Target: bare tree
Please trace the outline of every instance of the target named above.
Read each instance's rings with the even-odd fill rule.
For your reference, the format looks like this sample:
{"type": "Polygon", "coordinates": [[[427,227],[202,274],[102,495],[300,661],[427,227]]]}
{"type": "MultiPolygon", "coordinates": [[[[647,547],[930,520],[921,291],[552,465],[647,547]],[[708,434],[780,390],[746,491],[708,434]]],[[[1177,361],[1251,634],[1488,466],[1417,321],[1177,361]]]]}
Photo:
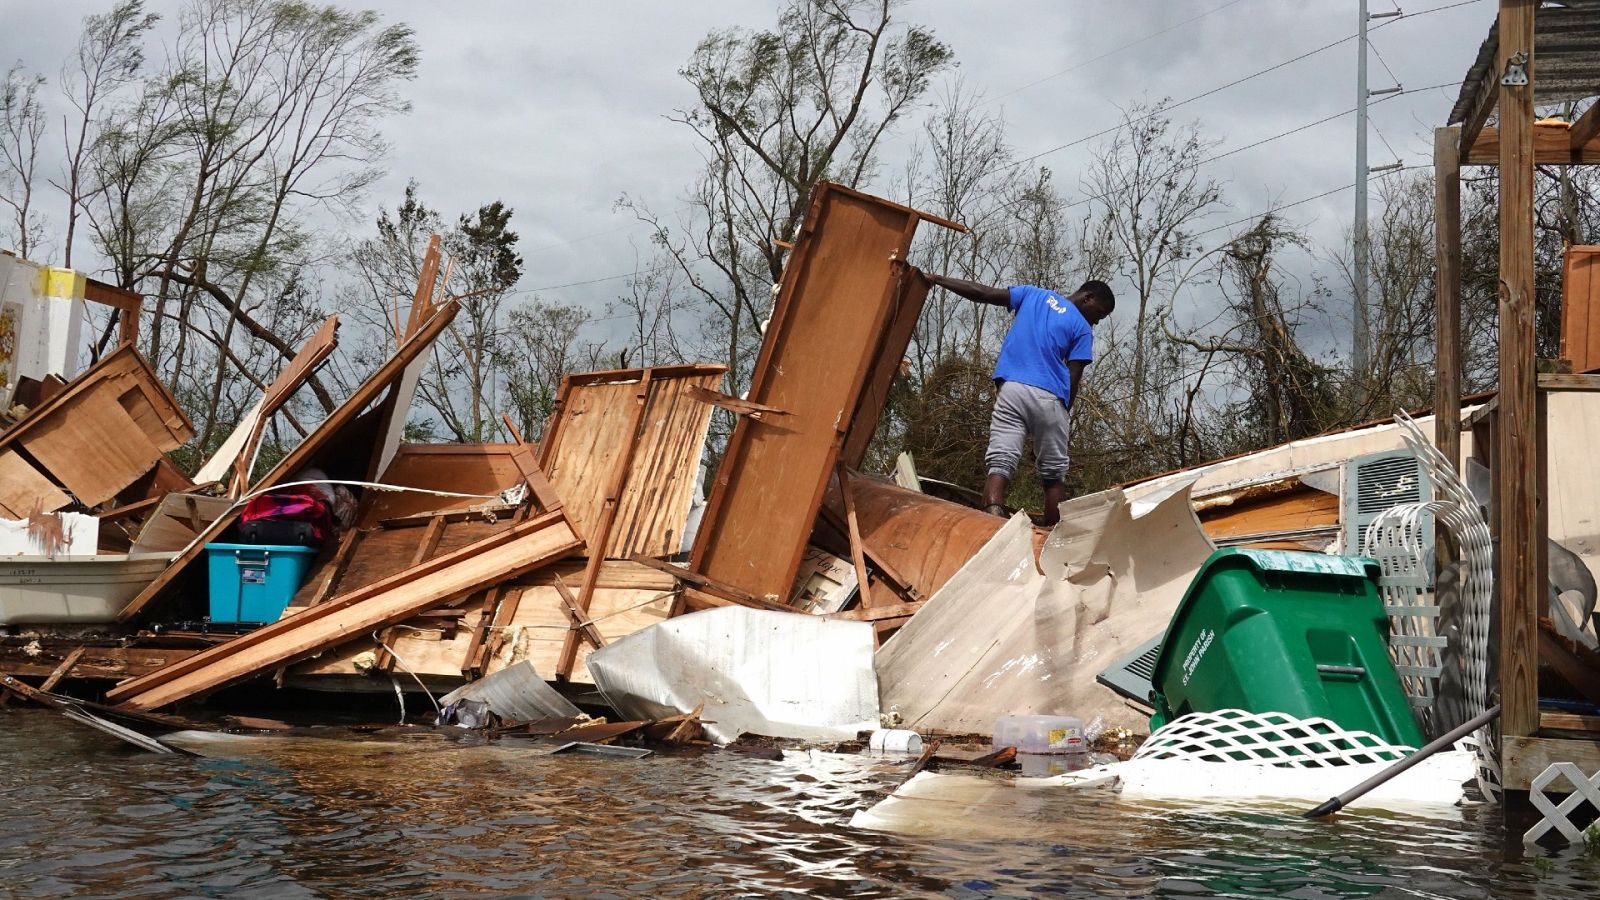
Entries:
{"type": "Polygon", "coordinates": [[[45,118],[38,95],[45,82],[44,76],[27,74],[18,62],[9,69],[0,85],[0,201],[11,211],[10,240],[20,255],[26,258],[38,250],[43,223],[34,208],[33,197],[39,146],[45,127],[45,118]]]}
{"type": "Polygon", "coordinates": [[[1176,128],[1166,113],[1167,100],[1152,104],[1137,103],[1124,111],[1122,124],[1113,139],[1096,153],[1086,184],[1102,210],[1104,227],[1117,243],[1124,274],[1133,283],[1137,307],[1133,325],[1130,398],[1126,417],[1133,422],[1142,420],[1149,380],[1148,343],[1153,333],[1149,326],[1158,296],[1174,297],[1199,250],[1192,233],[1195,223],[1222,204],[1221,185],[1201,174],[1200,163],[1213,144],[1202,138],[1195,124],[1176,128]]]}
{"type": "Polygon", "coordinates": [[[536,297],[527,305],[511,311],[501,362],[506,371],[508,394],[513,412],[526,439],[539,440],[553,410],[563,375],[597,367],[600,345],[582,341],[580,335],[592,317],[580,307],[545,302],[536,297]]]}
{"type": "Polygon", "coordinates": [[[63,117],[62,130],[65,158],[63,183],[54,185],[67,196],[67,212],[63,257],[63,266],[72,267],[77,221],[83,209],[90,149],[104,123],[96,118],[103,104],[138,79],[144,58],[142,42],[145,34],[159,19],[159,15],[144,12],[142,0],[122,0],[106,13],[86,17],[74,56],[62,70],[61,80],[62,90],[77,114],[76,124],[63,117]]]}

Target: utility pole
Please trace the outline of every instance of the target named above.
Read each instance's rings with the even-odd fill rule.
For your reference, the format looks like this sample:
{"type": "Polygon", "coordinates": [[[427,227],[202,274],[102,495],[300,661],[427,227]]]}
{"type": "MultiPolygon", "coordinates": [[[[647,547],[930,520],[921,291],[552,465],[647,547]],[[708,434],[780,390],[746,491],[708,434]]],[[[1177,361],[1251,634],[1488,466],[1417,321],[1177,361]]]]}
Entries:
{"type": "Polygon", "coordinates": [[[1353,230],[1354,277],[1353,368],[1358,377],[1364,376],[1370,362],[1369,286],[1370,274],[1368,222],[1368,179],[1369,171],[1367,149],[1368,99],[1373,96],[1399,92],[1400,86],[1369,92],[1367,75],[1368,53],[1368,25],[1370,20],[1395,17],[1402,14],[1399,9],[1387,13],[1369,14],[1367,0],[1359,0],[1359,28],[1357,77],[1356,166],[1355,202],[1353,230]]]}

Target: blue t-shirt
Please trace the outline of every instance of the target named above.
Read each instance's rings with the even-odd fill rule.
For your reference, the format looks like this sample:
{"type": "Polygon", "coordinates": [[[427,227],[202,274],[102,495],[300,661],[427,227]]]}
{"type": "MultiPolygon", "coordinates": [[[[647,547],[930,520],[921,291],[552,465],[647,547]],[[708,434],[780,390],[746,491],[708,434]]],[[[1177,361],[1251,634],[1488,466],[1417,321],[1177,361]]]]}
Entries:
{"type": "Polygon", "coordinates": [[[1067,361],[1092,361],[1092,333],[1090,325],[1073,302],[1056,292],[1032,286],[1011,286],[1009,292],[1014,322],[1003,343],[994,374],[996,380],[1015,381],[1044,389],[1069,403],[1071,390],[1067,361]]]}

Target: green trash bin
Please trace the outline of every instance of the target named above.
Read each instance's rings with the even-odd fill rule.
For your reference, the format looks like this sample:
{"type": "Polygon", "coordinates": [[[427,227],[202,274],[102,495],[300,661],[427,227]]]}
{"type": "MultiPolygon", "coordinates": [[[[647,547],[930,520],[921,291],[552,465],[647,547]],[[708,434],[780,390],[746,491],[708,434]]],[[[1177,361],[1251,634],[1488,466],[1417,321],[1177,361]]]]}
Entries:
{"type": "Polygon", "coordinates": [[[1374,560],[1303,552],[1231,548],[1215,551],[1200,569],[1174,614],[1153,672],[1155,714],[1150,722],[1153,730],[1185,713],[1237,709],[1255,713],[1280,712],[1302,718],[1323,717],[1346,729],[1367,731],[1393,744],[1421,747],[1423,740],[1386,646],[1390,625],[1374,582],[1380,570],[1374,560]]]}

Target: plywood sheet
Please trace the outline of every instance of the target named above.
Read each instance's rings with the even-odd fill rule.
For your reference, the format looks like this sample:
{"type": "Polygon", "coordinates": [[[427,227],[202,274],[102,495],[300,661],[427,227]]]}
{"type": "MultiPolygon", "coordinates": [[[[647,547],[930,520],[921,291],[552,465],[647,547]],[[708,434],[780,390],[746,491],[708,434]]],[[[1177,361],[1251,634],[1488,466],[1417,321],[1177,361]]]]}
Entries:
{"type": "Polygon", "coordinates": [[[1600,250],[1600,246],[1574,245],[1567,248],[1564,261],[1561,325],[1561,355],[1572,362],[1575,374],[1600,369],[1600,307],[1600,250]]]}
{"type": "MultiPolygon", "coordinates": [[[[523,476],[513,457],[519,446],[514,444],[402,444],[380,479],[385,484],[469,494],[491,495],[523,482],[523,476]]],[[[384,519],[469,507],[486,501],[473,499],[441,497],[427,493],[376,493],[370,504],[364,505],[359,523],[362,527],[374,525],[384,519]]]]}
{"type": "Polygon", "coordinates": [[[679,551],[692,500],[693,488],[713,408],[690,395],[691,388],[716,389],[726,369],[721,366],[683,366],[581,374],[564,380],[556,414],[541,450],[541,463],[570,517],[586,539],[596,533],[619,460],[627,452],[641,391],[646,393],[644,415],[604,554],[617,560],[639,554],[663,557],[679,551]]]}
{"type": "Polygon", "coordinates": [[[99,387],[79,394],[29,431],[19,443],[35,460],[82,503],[92,507],[111,499],[153,469],[163,454],[109,390],[99,387]]]}
{"type": "Polygon", "coordinates": [[[692,570],[758,596],[787,597],[826,485],[840,455],[843,439],[859,404],[907,278],[916,277],[903,262],[913,240],[918,212],[826,183],[816,186],[806,221],[785,271],[783,284],[754,371],[749,401],[787,411],[787,416],[741,417],[716,477],[692,555],[692,570]]]}
{"type": "Polygon", "coordinates": [[[70,498],[14,450],[0,451],[0,515],[15,519],[27,518],[35,509],[46,512],[58,510],[70,503],[70,498]]]}

